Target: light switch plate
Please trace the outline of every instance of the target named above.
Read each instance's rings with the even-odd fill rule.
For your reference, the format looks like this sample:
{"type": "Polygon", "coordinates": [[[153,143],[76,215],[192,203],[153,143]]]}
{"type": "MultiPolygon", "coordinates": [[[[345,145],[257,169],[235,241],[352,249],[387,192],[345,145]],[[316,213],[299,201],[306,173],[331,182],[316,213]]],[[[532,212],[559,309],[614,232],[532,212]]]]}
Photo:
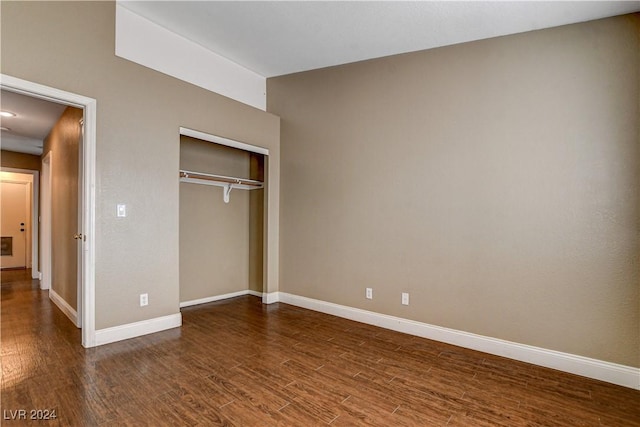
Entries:
{"type": "Polygon", "coordinates": [[[117,217],[127,217],[126,206],[125,204],[118,204],[117,207],[117,217]]]}

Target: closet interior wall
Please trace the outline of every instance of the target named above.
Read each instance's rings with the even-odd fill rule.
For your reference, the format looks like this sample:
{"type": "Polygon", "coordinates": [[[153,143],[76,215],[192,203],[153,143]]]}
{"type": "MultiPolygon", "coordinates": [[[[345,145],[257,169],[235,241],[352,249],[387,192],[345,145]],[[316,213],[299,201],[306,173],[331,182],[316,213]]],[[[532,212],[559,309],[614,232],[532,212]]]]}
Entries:
{"type": "MultiPolygon", "coordinates": [[[[235,189],[231,191],[229,203],[223,202],[223,187],[180,182],[180,303],[186,303],[249,290],[262,294],[263,282],[263,213],[264,189],[250,191],[235,189]]],[[[180,169],[264,181],[264,157],[245,151],[188,137],[180,136],[180,169]]]]}

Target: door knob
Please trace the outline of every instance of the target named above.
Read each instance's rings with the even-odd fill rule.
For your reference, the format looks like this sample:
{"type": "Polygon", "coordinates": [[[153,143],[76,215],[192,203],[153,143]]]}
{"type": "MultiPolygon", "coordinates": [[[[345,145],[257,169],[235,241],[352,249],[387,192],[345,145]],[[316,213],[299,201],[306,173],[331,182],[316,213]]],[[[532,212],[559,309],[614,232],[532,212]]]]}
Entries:
{"type": "Polygon", "coordinates": [[[83,236],[80,232],[79,234],[74,234],[73,238],[77,240],[83,240],[83,236]]]}

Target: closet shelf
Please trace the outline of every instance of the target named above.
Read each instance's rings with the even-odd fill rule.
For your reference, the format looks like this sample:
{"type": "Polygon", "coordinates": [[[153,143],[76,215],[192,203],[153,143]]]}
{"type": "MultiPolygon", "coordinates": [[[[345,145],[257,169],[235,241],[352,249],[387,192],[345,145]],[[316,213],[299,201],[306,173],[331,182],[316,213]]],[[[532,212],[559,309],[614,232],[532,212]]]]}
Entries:
{"type": "Polygon", "coordinates": [[[180,182],[182,182],[205,185],[219,186],[224,188],[223,195],[223,199],[225,203],[229,203],[229,196],[232,189],[254,190],[264,188],[264,183],[260,181],[242,178],[224,176],[199,172],[184,170],[179,170],[180,182]]]}

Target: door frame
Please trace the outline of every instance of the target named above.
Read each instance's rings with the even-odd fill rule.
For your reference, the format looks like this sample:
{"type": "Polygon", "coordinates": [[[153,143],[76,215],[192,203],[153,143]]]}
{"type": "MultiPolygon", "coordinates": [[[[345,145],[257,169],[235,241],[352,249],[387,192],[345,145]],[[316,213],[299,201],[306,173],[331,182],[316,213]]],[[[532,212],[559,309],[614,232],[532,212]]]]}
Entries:
{"type": "Polygon", "coordinates": [[[31,258],[32,279],[38,279],[40,270],[38,269],[39,261],[39,240],[38,236],[39,224],[38,216],[39,208],[39,192],[40,184],[39,179],[40,175],[39,171],[35,170],[15,168],[5,167],[1,167],[0,170],[4,172],[28,174],[33,176],[31,196],[31,249],[32,253],[31,258]]]}
{"type": "Polygon", "coordinates": [[[82,143],[82,190],[79,196],[82,206],[83,217],[79,232],[86,238],[81,242],[82,264],[82,275],[79,288],[82,304],[78,307],[81,314],[82,336],[82,345],[87,348],[96,346],[95,315],[95,293],[96,203],[96,117],[97,101],[91,98],[25,80],[4,74],[0,74],[0,88],[9,91],[82,109],[84,113],[84,137],[82,143]]]}
{"type": "Polygon", "coordinates": [[[53,161],[53,152],[50,151],[42,160],[41,165],[42,188],[41,221],[40,235],[42,254],[41,266],[40,287],[43,291],[51,288],[52,276],[52,230],[51,226],[52,222],[52,190],[51,181],[53,161]]]}

